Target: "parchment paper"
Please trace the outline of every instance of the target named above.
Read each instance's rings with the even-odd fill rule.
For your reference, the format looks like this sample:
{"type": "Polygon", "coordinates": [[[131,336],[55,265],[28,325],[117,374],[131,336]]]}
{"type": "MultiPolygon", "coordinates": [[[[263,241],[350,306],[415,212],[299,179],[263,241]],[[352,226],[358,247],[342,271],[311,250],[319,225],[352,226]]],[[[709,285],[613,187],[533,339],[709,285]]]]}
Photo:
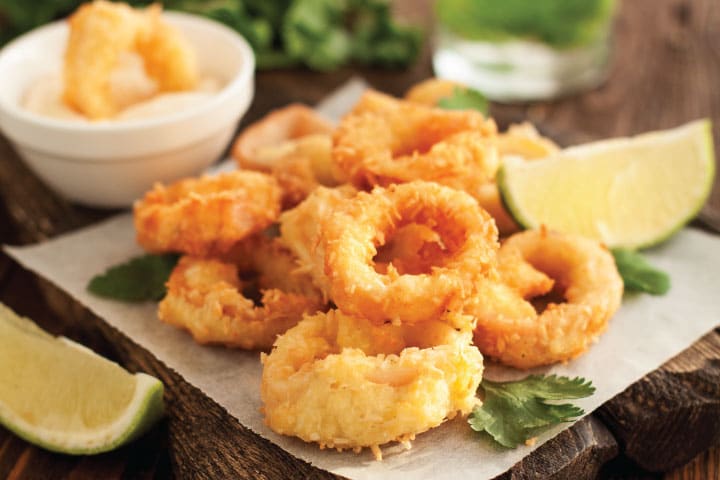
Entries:
{"type": "MultiPolygon", "coordinates": [[[[196,345],[186,333],[156,320],[156,303],[130,304],[98,298],[86,292],[85,287],[91,277],[142,252],[135,244],[131,215],[125,214],[94,226],[30,247],[4,247],[8,254],[26,267],[53,282],[110,324],[144,347],[224,407],[244,425],[314,465],[348,477],[360,479],[456,478],[491,478],[505,471],[547,440],[572,424],[563,424],[542,435],[534,446],[523,446],[513,450],[500,449],[471,430],[464,419],[458,418],[417,437],[410,451],[397,446],[383,448],[384,460],[377,463],[367,449],[358,455],[349,452],[321,451],[315,445],[275,434],[262,423],[259,392],[261,369],[258,353],[196,345]]],[[[665,244],[646,253],[649,261],[670,274],[673,286],[666,296],[656,297],[644,294],[626,295],[620,310],[611,321],[608,330],[586,354],[568,364],[536,371],[586,377],[598,388],[593,396],[576,402],[589,413],[637,380],[689,346],[701,336],[720,324],[720,302],[717,298],[720,287],[720,239],[697,230],[685,229],[665,244]]],[[[496,380],[522,378],[528,373],[488,365],[485,376],[496,380]]],[[[355,97],[360,86],[356,83],[329,104],[340,112],[337,99],[355,97]]]]}

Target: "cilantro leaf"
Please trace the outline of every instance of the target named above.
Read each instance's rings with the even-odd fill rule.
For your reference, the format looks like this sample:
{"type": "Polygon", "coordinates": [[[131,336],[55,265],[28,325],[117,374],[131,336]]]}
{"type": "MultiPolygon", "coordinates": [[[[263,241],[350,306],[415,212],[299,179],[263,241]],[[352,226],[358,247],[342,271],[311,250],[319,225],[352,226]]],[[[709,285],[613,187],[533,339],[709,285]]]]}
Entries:
{"type": "Polygon", "coordinates": [[[497,442],[507,448],[514,448],[536,435],[540,430],[556,424],[574,419],[584,414],[583,410],[575,405],[550,403],[548,401],[555,400],[583,398],[592,395],[595,389],[589,381],[579,377],[574,378],[538,375],[532,375],[522,380],[502,383],[483,380],[481,387],[484,392],[484,401],[482,405],[475,408],[469,417],[468,422],[473,430],[480,432],[485,431],[497,442]]]}
{"type": "Polygon", "coordinates": [[[87,285],[88,291],[102,297],[131,302],[162,299],[166,292],[165,283],[180,257],[174,254],[156,255],[147,255],[136,257],[124,263],[111,267],[102,274],[94,276],[87,285]]]}
{"type": "Polygon", "coordinates": [[[625,249],[612,249],[611,251],[615,259],[616,265],[624,283],[625,289],[629,291],[636,291],[649,293],[655,295],[663,295],[668,292],[671,286],[670,278],[668,274],[655,268],[647,262],[643,256],[636,251],[625,249]]]}
{"type": "Polygon", "coordinates": [[[438,103],[439,107],[452,110],[465,110],[470,109],[479,111],[484,114],[488,114],[488,102],[484,95],[475,89],[469,88],[455,87],[451,96],[440,99],[438,103]]]}

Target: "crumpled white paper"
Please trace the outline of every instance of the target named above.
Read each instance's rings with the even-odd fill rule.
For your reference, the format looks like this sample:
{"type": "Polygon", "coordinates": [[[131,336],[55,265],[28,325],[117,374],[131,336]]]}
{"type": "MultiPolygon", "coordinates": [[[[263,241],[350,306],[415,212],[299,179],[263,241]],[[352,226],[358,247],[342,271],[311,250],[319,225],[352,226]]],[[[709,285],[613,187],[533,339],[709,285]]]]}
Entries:
{"type": "MultiPolygon", "coordinates": [[[[261,370],[258,353],[203,346],[194,343],[189,334],[157,321],[155,303],[131,304],[102,299],[88,293],[85,288],[91,277],[142,252],[135,243],[131,216],[126,214],[40,244],[27,247],[5,247],[8,254],[24,266],[53,282],[110,324],[148,350],[224,407],[244,425],[295,455],[319,467],[347,477],[360,479],[457,478],[491,478],[507,470],[536,448],[571,424],[563,424],[541,435],[535,446],[523,446],[513,450],[500,449],[471,430],[465,419],[457,418],[417,437],[410,451],[395,446],[383,447],[384,461],[376,462],[368,450],[360,454],[319,450],[316,445],[277,435],[263,424],[259,390],[261,370]]],[[[645,253],[651,263],[670,274],[673,286],[666,296],[656,297],[645,294],[626,295],[621,308],[598,343],[586,354],[568,364],[534,371],[584,377],[592,381],[597,390],[592,397],[576,401],[586,412],[590,412],[663,363],[689,346],[701,336],[720,324],[720,303],[716,297],[720,289],[720,239],[698,230],[684,229],[663,245],[645,253]]],[[[485,376],[497,380],[521,378],[529,373],[488,365],[485,376]]],[[[328,103],[336,110],[351,104],[361,87],[356,83],[328,103]]]]}

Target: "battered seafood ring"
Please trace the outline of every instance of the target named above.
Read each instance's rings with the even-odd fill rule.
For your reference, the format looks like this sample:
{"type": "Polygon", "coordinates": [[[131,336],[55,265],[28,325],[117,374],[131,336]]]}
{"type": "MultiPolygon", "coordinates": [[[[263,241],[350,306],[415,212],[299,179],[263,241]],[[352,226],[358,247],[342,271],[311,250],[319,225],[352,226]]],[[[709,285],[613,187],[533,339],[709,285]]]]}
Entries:
{"type": "Polygon", "coordinates": [[[262,291],[261,306],[255,306],[253,300],[242,295],[243,285],[240,279],[238,269],[235,265],[217,260],[183,256],[167,281],[167,294],[159,305],[158,316],[164,322],[188,330],[198,343],[211,343],[246,349],[269,349],[278,335],[299,322],[304,314],[316,312],[322,305],[318,297],[311,297],[296,293],[289,293],[276,288],[262,291]]]}
{"type": "Polygon", "coordinates": [[[471,343],[470,332],[459,332],[442,322],[430,321],[414,327],[386,325],[377,326],[337,311],[306,317],[296,326],[278,338],[271,353],[262,356],[263,368],[261,391],[266,424],[280,434],[297,436],[306,441],[319,443],[320,448],[351,449],[357,452],[368,446],[379,460],[382,456],[379,446],[394,441],[404,443],[407,448],[417,434],[439,425],[459,413],[465,416],[479,401],[475,395],[483,370],[482,354],[471,343]]]}
{"type": "Polygon", "coordinates": [[[242,168],[271,173],[278,181],[283,191],[283,209],[292,208],[303,200],[319,185],[332,186],[339,184],[332,172],[331,158],[332,142],[331,134],[333,127],[330,123],[310,108],[301,104],[292,104],[286,107],[273,111],[248,127],[239,135],[233,147],[232,153],[238,165],[242,168]]]}
{"type": "Polygon", "coordinates": [[[496,133],[495,124],[475,111],[450,111],[399,100],[379,93],[370,91],[365,94],[350,114],[344,117],[335,133],[332,160],[340,178],[345,177],[358,188],[365,189],[376,185],[385,186],[419,179],[432,181],[471,193],[478,185],[492,180],[499,165],[497,151],[491,139],[496,133]]]}
{"type": "Polygon", "coordinates": [[[330,298],[330,285],[324,270],[324,248],[320,242],[321,231],[320,226],[323,220],[328,217],[340,205],[358,192],[348,184],[337,188],[318,187],[301,203],[294,208],[283,212],[279,218],[281,237],[281,242],[291,250],[297,258],[298,271],[305,272],[311,276],[313,282],[322,292],[326,301],[330,298]]]}
{"type": "MultiPolygon", "coordinates": [[[[623,290],[623,283],[611,254],[598,242],[585,238],[540,230],[521,232],[510,237],[501,248],[501,259],[507,250],[515,250],[533,267],[554,280],[554,294],[564,299],[558,303],[551,301],[539,315],[533,304],[523,298],[542,293],[553,287],[539,274],[529,281],[521,278],[504,283],[481,280],[478,294],[466,305],[465,312],[476,317],[475,343],[485,355],[492,357],[505,364],[520,368],[531,368],[571,359],[583,353],[605,329],[609,320],[620,306],[623,290]]],[[[506,272],[503,276],[507,279],[510,274],[506,272]]]]}
{"type": "Polygon", "coordinates": [[[235,141],[232,150],[232,155],[240,167],[263,171],[270,172],[278,158],[284,156],[288,147],[288,143],[308,136],[318,135],[327,136],[331,135],[333,128],[331,123],[319,115],[312,109],[302,104],[296,103],[273,111],[260,120],[245,128],[235,141]]]}
{"type": "Polygon", "coordinates": [[[278,218],[280,210],[280,188],[272,177],[259,172],[235,171],[214,176],[206,176],[181,180],[168,186],[158,184],[134,205],[134,219],[138,243],[150,252],[180,252],[198,256],[220,255],[228,252],[236,243],[249,235],[264,229],[278,218]]]}
{"type": "Polygon", "coordinates": [[[147,74],[155,80],[160,91],[188,90],[194,88],[198,81],[198,75],[195,54],[192,48],[174,28],[164,23],[160,17],[161,7],[154,5],[143,11],[135,10],[125,4],[97,0],[81,6],[69,19],[69,35],[63,72],[65,89],[63,96],[67,103],[92,119],[108,118],[118,112],[112,95],[110,81],[111,72],[117,65],[121,53],[134,50],[143,58],[147,74]]]}
{"type": "Polygon", "coordinates": [[[340,205],[322,224],[321,243],[324,253],[324,267],[330,287],[330,297],[342,312],[366,318],[376,324],[387,321],[413,323],[439,318],[448,312],[459,311],[463,302],[473,294],[477,280],[494,273],[497,247],[497,228],[489,215],[477,205],[474,199],[464,192],[429,182],[417,181],[385,188],[377,187],[370,193],[361,192],[351,200],[340,205]],[[373,260],[377,253],[377,247],[386,243],[397,230],[409,224],[425,225],[438,232],[443,248],[438,250],[430,271],[418,274],[402,274],[390,263],[383,274],[377,271],[373,260]]]}

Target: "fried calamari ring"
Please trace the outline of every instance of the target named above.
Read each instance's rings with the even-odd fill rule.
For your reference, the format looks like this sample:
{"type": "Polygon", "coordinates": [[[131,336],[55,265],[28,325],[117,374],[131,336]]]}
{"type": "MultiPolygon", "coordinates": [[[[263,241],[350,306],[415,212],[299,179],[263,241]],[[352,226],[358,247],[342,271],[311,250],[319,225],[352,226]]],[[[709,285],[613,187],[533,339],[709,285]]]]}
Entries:
{"type": "Polygon", "coordinates": [[[161,321],[189,331],[197,342],[204,344],[210,343],[246,349],[269,349],[278,335],[299,322],[304,314],[316,312],[322,305],[318,299],[295,293],[289,293],[275,288],[262,290],[261,306],[255,306],[253,300],[243,295],[243,283],[240,279],[238,269],[235,265],[217,260],[183,256],[173,271],[167,283],[167,294],[159,306],[158,315],[161,321]]]}
{"type": "Polygon", "coordinates": [[[319,185],[334,186],[338,184],[338,180],[333,176],[331,161],[332,140],[331,135],[333,128],[331,124],[312,109],[302,104],[292,104],[283,108],[275,110],[246,128],[238,137],[231,153],[240,167],[270,173],[277,179],[283,190],[283,205],[285,209],[295,206],[305,198],[319,185]]]}
{"type": "Polygon", "coordinates": [[[332,124],[309,107],[299,103],[295,103],[271,112],[258,121],[245,128],[236,139],[232,149],[232,155],[239,166],[243,168],[270,172],[277,159],[287,154],[288,143],[312,135],[331,136],[333,129],[332,124]]]}
{"type": "MultiPolygon", "coordinates": [[[[608,322],[620,306],[624,284],[619,275],[613,258],[606,248],[596,241],[585,238],[540,230],[520,232],[507,239],[500,250],[514,250],[533,267],[554,280],[553,294],[559,298],[555,301],[551,300],[541,313],[537,313],[534,305],[523,298],[547,289],[547,283],[532,281],[526,284],[520,282],[510,286],[500,282],[480,281],[478,294],[466,305],[465,312],[476,317],[475,343],[483,353],[505,364],[519,368],[531,368],[571,359],[583,353],[606,328],[608,322]]],[[[543,298],[538,298],[537,305],[541,310],[543,298]]]]}
{"type": "Polygon", "coordinates": [[[299,271],[308,273],[311,277],[313,282],[323,293],[325,300],[329,300],[330,290],[330,285],[324,269],[325,250],[320,241],[321,229],[321,223],[340,205],[357,193],[355,189],[348,185],[336,188],[318,187],[299,205],[282,213],[279,220],[282,243],[296,255],[299,271]]]}
{"type": "Polygon", "coordinates": [[[472,295],[476,280],[494,274],[497,248],[497,230],[490,216],[478,206],[474,199],[464,192],[429,182],[417,181],[387,188],[377,187],[370,193],[362,192],[339,206],[322,224],[320,240],[324,251],[324,269],[330,285],[330,297],[340,310],[379,323],[389,320],[404,323],[415,323],[439,318],[447,313],[460,310],[462,303],[472,295]],[[376,272],[374,261],[378,247],[386,243],[397,230],[409,224],[426,225],[438,233],[441,239],[442,249],[437,249],[435,261],[429,273],[401,274],[390,263],[385,274],[376,272]]]}
{"type": "Polygon", "coordinates": [[[238,243],[224,259],[228,260],[237,265],[242,277],[247,278],[255,277],[258,289],[262,290],[275,288],[285,292],[299,294],[314,299],[315,303],[321,304],[326,303],[320,291],[314,284],[308,272],[298,267],[298,259],[279,237],[270,237],[264,232],[252,236],[238,243]]]}
{"type": "Polygon", "coordinates": [[[150,252],[180,252],[198,256],[218,255],[228,252],[236,243],[249,235],[264,229],[277,219],[280,211],[280,188],[272,177],[258,172],[236,171],[222,174],[181,180],[168,186],[158,184],[134,205],[134,219],[138,243],[150,252]]]}
{"type": "Polygon", "coordinates": [[[356,186],[362,189],[377,185],[384,186],[421,179],[472,192],[478,185],[493,180],[499,164],[496,149],[490,139],[496,134],[495,124],[475,111],[456,111],[444,110],[395,99],[376,92],[368,91],[361,99],[352,112],[344,117],[334,135],[332,158],[340,178],[346,177],[356,186]]]}
{"type": "Polygon", "coordinates": [[[391,442],[402,442],[408,447],[415,435],[437,426],[458,414],[467,415],[479,402],[475,393],[482,377],[483,361],[480,352],[471,343],[470,332],[460,332],[441,322],[429,321],[415,327],[386,325],[377,326],[334,310],[327,313],[307,316],[296,326],[277,339],[271,354],[262,356],[263,368],[261,391],[266,424],[280,434],[297,436],[308,442],[317,442],[321,448],[351,449],[357,452],[368,446],[379,461],[383,457],[379,446],[391,442]]]}
{"type": "Polygon", "coordinates": [[[174,28],[164,23],[160,17],[161,9],[157,4],[143,11],[133,9],[125,4],[98,0],[81,6],[69,19],[69,35],[64,64],[64,101],[91,119],[100,119],[110,117],[117,113],[117,108],[111,92],[110,77],[122,53],[130,51],[136,52],[142,56],[148,75],[155,80],[160,91],[174,91],[194,88],[198,81],[195,53],[191,47],[174,28]]]}

